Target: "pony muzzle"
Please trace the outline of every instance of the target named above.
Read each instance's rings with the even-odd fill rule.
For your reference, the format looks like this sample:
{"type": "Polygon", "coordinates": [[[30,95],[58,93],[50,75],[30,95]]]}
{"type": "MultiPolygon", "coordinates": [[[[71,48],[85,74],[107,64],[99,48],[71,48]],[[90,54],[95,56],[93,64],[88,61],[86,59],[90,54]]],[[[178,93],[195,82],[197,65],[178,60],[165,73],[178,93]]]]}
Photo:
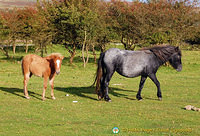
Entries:
{"type": "Polygon", "coordinates": [[[182,69],[182,65],[179,65],[177,69],[176,69],[179,73],[182,69]]]}
{"type": "Polygon", "coordinates": [[[56,71],[57,76],[60,72],[61,71],[56,71]]]}

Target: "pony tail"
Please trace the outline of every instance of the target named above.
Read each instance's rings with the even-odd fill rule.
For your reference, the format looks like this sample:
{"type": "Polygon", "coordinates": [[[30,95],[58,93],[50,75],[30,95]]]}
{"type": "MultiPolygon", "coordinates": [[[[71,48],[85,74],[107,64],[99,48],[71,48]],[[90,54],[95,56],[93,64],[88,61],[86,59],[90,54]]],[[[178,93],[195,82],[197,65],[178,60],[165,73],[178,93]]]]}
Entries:
{"type": "Polygon", "coordinates": [[[98,61],[98,66],[96,74],[96,77],[94,82],[93,85],[96,83],[96,87],[95,91],[98,95],[99,93],[99,92],[101,85],[101,79],[103,75],[102,60],[103,62],[104,53],[102,53],[101,52],[100,57],[98,61]]]}
{"type": "Polygon", "coordinates": [[[22,59],[21,63],[22,73],[24,76],[24,70],[23,63],[24,59],[22,59]]]}

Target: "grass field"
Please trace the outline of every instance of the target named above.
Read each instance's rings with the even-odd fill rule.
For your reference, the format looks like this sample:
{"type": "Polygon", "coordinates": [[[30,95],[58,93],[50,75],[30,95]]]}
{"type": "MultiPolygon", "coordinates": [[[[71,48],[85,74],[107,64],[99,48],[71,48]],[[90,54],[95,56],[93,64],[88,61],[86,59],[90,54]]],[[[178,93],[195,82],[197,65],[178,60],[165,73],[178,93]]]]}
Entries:
{"type": "Polygon", "coordinates": [[[47,98],[45,102],[41,100],[42,89],[43,83],[43,79],[38,77],[33,76],[29,82],[28,88],[31,99],[29,100],[25,99],[23,93],[23,77],[21,71],[20,58],[26,54],[20,53],[16,54],[14,59],[6,59],[1,53],[0,58],[0,136],[13,136],[17,135],[22,136],[69,136],[75,135],[82,136],[123,135],[123,136],[158,135],[182,135],[195,136],[200,135],[200,112],[191,111],[187,111],[182,108],[187,105],[192,105],[196,107],[200,107],[200,51],[182,51],[183,56],[182,60],[183,64],[183,68],[182,72],[177,72],[170,67],[161,67],[158,71],[157,75],[160,82],[163,96],[163,101],[157,101],[156,88],[150,79],[147,79],[142,93],[143,101],[137,101],[135,98],[138,88],[140,78],[125,78],[115,73],[110,83],[110,96],[113,102],[97,101],[97,96],[94,92],[94,88],[89,87],[93,82],[96,69],[96,64],[91,60],[84,70],[80,57],[76,57],[74,65],[70,66],[68,62],[69,53],[63,48],[54,47],[49,51],[54,52],[60,52],[66,57],[63,62],[60,75],[56,76],[55,81],[55,94],[56,100],[50,100],[50,86],[48,86],[46,93],[47,98]],[[118,127],[120,131],[119,134],[113,134],[112,128],[118,127]],[[74,104],[73,101],[79,101],[74,104]]]}

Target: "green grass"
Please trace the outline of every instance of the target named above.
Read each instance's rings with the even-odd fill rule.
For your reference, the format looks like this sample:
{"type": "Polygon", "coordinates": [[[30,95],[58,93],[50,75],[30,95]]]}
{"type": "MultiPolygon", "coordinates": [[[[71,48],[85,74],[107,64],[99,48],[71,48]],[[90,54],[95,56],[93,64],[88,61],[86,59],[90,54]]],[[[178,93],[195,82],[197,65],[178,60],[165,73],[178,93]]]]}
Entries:
{"type": "Polygon", "coordinates": [[[97,101],[97,96],[94,92],[94,88],[89,87],[93,82],[96,69],[96,65],[91,61],[84,70],[80,57],[75,57],[75,62],[73,66],[69,66],[68,59],[69,55],[65,49],[61,47],[53,47],[49,52],[61,52],[66,57],[62,65],[60,75],[56,76],[55,81],[55,94],[56,100],[50,100],[50,86],[48,86],[46,93],[47,98],[45,102],[41,100],[43,79],[38,77],[33,76],[29,81],[28,88],[31,99],[28,100],[23,97],[23,77],[21,71],[20,57],[26,55],[22,53],[15,54],[13,59],[7,60],[4,56],[0,55],[0,136],[12,136],[16,135],[23,136],[27,135],[32,136],[38,135],[47,136],[75,135],[86,136],[90,135],[94,136],[107,135],[113,135],[112,130],[113,127],[118,127],[120,131],[118,135],[128,136],[141,135],[181,135],[196,135],[200,135],[200,112],[190,111],[183,110],[184,106],[189,104],[200,108],[200,91],[199,87],[200,83],[200,51],[183,51],[183,72],[177,72],[170,67],[161,67],[158,71],[157,75],[160,82],[163,96],[163,101],[158,101],[156,95],[156,88],[150,79],[147,79],[142,94],[144,101],[137,101],[135,98],[138,88],[140,78],[126,78],[115,73],[110,83],[110,89],[109,93],[112,100],[110,103],[103,101],[97,101]],[[79,101],[74,104],[73,101],[79,101]],[[69,94],[69,96],[64,95],[69,94]]]}

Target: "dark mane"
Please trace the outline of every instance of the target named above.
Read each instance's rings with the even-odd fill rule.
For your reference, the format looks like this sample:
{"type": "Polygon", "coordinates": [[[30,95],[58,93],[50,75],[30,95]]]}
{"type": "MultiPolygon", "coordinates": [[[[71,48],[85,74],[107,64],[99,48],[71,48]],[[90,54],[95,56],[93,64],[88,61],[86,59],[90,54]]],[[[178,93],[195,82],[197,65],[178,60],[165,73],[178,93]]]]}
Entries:
{"type": "Polygon", "coordinates": [[[155,53],[153,54],[163,62],[161,63],[164,63],[168,61],[171,55],[175,54],[173,53],[178,53],[181,57],[181,52],[179,48],[180,47],[170,46],[172,45],[169,45],[165,46],[156,46],[149,48],[145,48],[141,50],[149,50],[153,53],[155,53]]]}

